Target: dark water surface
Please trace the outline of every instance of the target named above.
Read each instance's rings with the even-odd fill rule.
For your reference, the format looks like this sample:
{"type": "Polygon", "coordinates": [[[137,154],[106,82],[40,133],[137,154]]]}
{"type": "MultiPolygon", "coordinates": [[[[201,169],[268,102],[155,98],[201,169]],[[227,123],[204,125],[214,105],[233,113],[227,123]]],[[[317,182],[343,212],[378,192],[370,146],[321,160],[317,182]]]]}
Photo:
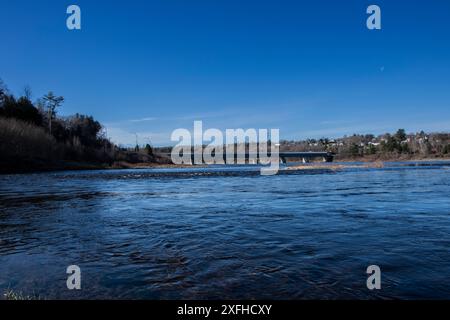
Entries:
{"type": "Polygon", "coordinates": [[[237,167],[67,172],[0,176],[0,292],[10,289],[46,298],[112,298],[157,299],[255,298],[264,299],[354,298],[450,298],[450,167],[448,163],[433,163],[426,166],[404,166],[393,164],[381,169],[353,168],[336,171],[323,169],[295,171],[274,176],[260,176],[254,167],[237,167]],[[82,290],[74,292],[66,289],[66,267],[75,264],[82,269],[82,290]],[[375,292],[366,288],[366,267],[373,264],[380,265],[382,272],[382,289],[375,292]]]}

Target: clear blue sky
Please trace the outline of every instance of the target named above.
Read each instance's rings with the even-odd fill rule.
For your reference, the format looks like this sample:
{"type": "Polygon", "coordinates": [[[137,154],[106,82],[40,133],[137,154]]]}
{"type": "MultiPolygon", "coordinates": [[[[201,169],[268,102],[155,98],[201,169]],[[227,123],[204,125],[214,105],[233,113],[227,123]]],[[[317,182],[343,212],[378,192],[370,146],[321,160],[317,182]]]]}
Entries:
{"type": "Polygon", "coordinates": [[[75,0],[71,1],[53,0],[16,0],[0,2],[0,76],[14,94],[21,94],[25,85],[31,85],[35,99],[51,90],[67,99],[60,112],[64,116],[77,112],[92,115],[108,127],[108,133],[115,142],[126,144],[134,142],[134,132],[138,133],[141,145],[149,139],[156,145],[168,144],[173,128],[192,128],[193,120],[203,120],[206,127],[227,128],[280,128],[281,138],[334,137],[356,133],[381,133],[402,127],[407,130],[450,131],[450,2],[439,0],[404,1],[326,0],[309,1],[193,0],[188,1],[156,0],[139,1],[75,0]],[[80,5],[82,12],[82,31],[69,31],[66,27],[66,7],[71,4],[80,5]],[[371,4],[380,5],[382,12],[382,31],[369,31],[366,27],[366,7],[371,4]]]}

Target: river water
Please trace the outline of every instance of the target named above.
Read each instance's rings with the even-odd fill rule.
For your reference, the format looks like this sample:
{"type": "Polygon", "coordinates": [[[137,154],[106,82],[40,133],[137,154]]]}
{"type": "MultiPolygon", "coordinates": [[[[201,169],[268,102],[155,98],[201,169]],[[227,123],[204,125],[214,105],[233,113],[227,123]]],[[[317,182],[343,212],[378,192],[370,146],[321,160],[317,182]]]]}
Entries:
{"type": "Polygon", "coordinates": [[[386,164],[384,168],[315,169],[283,172],[275,176],[261,176],[257,167],[211,167],[205,168],[83,171],[0,176],[0,292],[10,289],[44,299],[102,299],[107,298],[122,299],[295,299],[450,298],[450,163],[438,162],[419,165],[412,163],[386,164]],[[381,290],[368,291],[366,270],[369,265],[378,265],[381,269],[381,290]],[[77,264],[81,269],[81,290],[68,291],[66,267],[77,264]]]}

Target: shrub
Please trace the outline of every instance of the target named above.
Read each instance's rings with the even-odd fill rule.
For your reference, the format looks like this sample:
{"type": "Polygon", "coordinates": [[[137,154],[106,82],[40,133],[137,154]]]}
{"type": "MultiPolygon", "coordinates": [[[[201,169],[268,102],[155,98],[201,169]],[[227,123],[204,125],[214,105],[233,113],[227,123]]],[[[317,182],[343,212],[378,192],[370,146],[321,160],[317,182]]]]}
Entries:
{"type": "Polygon", "coordinates": [[[14,158],[37,158],[45,160],[52,160],[61,159],[63,156],[63,150],[60,145],[56,142],[55,138],[49,134],[42,128],[23,121],[11,118],[0,118],[0,159],[4,160],[14,158]]]}

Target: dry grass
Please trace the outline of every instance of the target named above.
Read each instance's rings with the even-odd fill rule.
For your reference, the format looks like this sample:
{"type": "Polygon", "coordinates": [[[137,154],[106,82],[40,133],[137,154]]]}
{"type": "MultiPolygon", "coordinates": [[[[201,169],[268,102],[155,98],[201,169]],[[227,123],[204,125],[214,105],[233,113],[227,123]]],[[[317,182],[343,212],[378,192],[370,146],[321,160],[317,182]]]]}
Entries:
{"type": "Polygon", "coordinates": [[[338,170],[346,168],[384,168],[384,163],[380,161],[374,161],[376,162],[365,163],[360,165],[356,164],[319,164],[299,165],[286,167],[286,170],[312,170],[319,169],[338,170]]]}
{"type": "Polygon", "coordinates": [[[289,170],[315,170],[320,169],[337,170],[342,169],[348,167],[344,165],[340,165],[334,164],[333,165],[327,164],[328,165],[322,164],[313,164],[311,165],[303,165],[289,166],[284,169],[289,170]]]}
{"type": "Polygon", "coordinates": [[[7,300],[13,300],[17,301],[28,300],[40,300],[42,299],[38,296],[35,296],[25,295],[21,292],[17,292],[10,289],[8,289],[4,294],[4,299],[7,300]]]}
{"type": "Polygon", "coordinates": [[[18,120],[7,118],[0,118],[0,157],[3,159],[13,159],[17,158],[21,159],[26,158],[37,158],[45,160],[60,159],[63,155],[63,150],[53,137],[42,128],[18,120]]]}
{"type": "Polygon", "coordinates": [[[63,142],[59,142],[43,128],[16,119],[0,117],[0,173],[19,172],[26,172],[36,170],[69,169],[76,168],[89,168],[89,163],[102,163],[105,158],[105,152],[103,148],[96,149],[92,148],[87,148],[78,143],[63,142]]]}

